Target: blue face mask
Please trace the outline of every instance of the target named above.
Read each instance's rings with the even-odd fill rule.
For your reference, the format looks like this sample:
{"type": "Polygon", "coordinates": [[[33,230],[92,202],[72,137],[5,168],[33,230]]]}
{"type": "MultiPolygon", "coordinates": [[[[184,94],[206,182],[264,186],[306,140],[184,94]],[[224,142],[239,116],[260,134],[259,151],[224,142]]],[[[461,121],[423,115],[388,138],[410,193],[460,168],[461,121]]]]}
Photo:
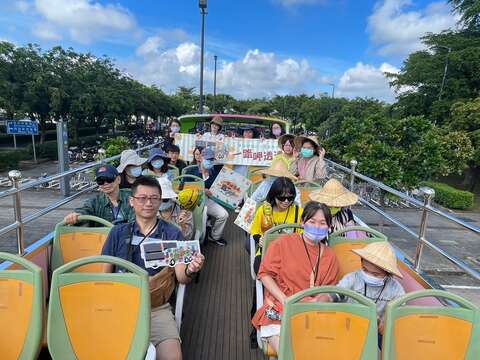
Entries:
{"type": "Polygon", "coordinates": [[[141,175],[146,176],[149,174],[150,170],[147,168],[146,168],[142,170],[141,175]]]}
{"type": "Polygon", "coordinates": [[[208,170],[212,169],[214,165],[213,161],[211,160],[204,159],[202,163],[204,168],[208,170]]]}
{"type": "Polygon", "coordinates": [[[384,285],[385,281],[386,278],[379,278],[369,274],[363,270],[361,270],[360,275],[365,284],[369,286],[379,287],[384,285]]]}
{"type": "Polygon", "coordinates": [[[304,225],[304,235],[310,240],[316,243],[320,243],[323,240],[328,236],[328,228],[318,227],[310,225],[304,225]]]}
{"type": "Polygon", "coordinates": [[[142,175],[142,169],[139,165],[138,167],[134,167],[129,169],[129,172],[131,176],[136,178],[142,175]]]}
{"type": "Polygon", "coordinates": [[[158,169],[162,168],[164,164],[164,160],[162,159],[156,159],[151,162],[152,167],[156,169],[158,169]]]}
{"type": "Polygon", "coordinates": [[[314,154],[314,150],[309,148],[301,148],[301,154],[303,158],[311,158],[314,154]]]}

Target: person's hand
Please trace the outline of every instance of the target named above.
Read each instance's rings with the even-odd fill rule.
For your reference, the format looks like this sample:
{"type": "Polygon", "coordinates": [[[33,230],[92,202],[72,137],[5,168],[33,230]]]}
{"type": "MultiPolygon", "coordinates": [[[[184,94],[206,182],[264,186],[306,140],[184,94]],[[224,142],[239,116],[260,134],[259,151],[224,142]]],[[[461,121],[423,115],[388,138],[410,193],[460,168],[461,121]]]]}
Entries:
{"type": "Polygon", "coordinates": [[[264,238],[262,237],[264,236],[260,237],[259,242],[259,247],[263,247],[263,240],[264,238]]]}
{"type": "Polygon", "coordinates": [[[192,262],[187,265],[187,268],[188,272],[192,273],[196,273],[200,271],[203,266],[205,259],[204,255],[200,253],[198,253],[194,255],[192,262]]]}
{"type": "Polygon", "coordinates": [[[64,223],[68,225],[72,225],[78,222],[78,219],[80,215],[81,214],[74,212],[71,213],[64,217],[64,223]]]}
{"type": "Polygon", "coordinates": [[[318,302],[331,302],[331,299],[329,295],[327,294],[319,294],[315,296],[315,301],[318,302]]]}
{"type": "Polygon", "coordinates": [[[205,189],[205,194],[209,197],[213,196],[212,195],[212,192],[208,189],[205,189]]]}
{"type": "Polygon", "coordinates": [[[293,152],[293,156],[296,158],[298,158],[300,154],[300,151],[296,148],[294,146],[293,152]]]}
{"type": "Polygon", "coordinates": [[[384,331],[384,321],[379,318],[377,318],[377,321],[378,331],[380,335],[383,335],[384,331]]]}
{"type": "Polygon", "coordinates": [[[325,155],[326,151],[325,148],[321,148],[319,152],[319,155],[320,159],[323,159],[325,155]]]}
{"type": "Polygon", "coordinates": [[[186,210],[181,210],[179,215],[177,219],[178,223],[181,224],[185,223],[187,219],[188,215],[188,214],[186,210]]]}

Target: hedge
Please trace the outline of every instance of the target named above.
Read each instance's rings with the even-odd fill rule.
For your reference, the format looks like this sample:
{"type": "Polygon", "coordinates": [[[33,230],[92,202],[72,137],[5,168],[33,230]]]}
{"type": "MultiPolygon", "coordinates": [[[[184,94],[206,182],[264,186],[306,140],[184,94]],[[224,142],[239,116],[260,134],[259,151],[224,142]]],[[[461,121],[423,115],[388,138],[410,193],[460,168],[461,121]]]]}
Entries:
{"type": "Polygon", "coordinates": [[[459,210],[468,209],[473,207],[474,201],[474,194],[470,192],[466,191],[459,190],[453,187],[443,183],[434,182],[430,181],[426,181],[421,183],[422,186],[426,186],[430,187],[435,190],[435,194],[434,201],[441,205],[451,209],[461,209],[459,210]]]}
{"type": "Polygon", "coordinates": [[[20,150],[5,151],[1,151],[0,154],[0,170],[7,170],[18,169],[19,162],[22,160],[27,160],[30,156],[30,155],[27,151],[23,149],[18,149],[20,150]]]}

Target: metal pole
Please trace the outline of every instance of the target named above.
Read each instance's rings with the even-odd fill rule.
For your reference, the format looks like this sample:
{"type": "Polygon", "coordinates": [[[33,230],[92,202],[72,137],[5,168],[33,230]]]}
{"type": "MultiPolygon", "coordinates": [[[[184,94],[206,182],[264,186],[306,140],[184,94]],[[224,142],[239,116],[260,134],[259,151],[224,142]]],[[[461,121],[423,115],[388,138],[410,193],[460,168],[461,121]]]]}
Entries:
{"type": "Polygon", "coordinates": [[[423,195],[424,199],[424,203],[418,238],[416,249],[414,267],[415,265],[415,271],[418,272],[420,271],[420,265],[421,257],[423,252],[425,236],[427,228],[427,224],[428,214],[427,206],[430,206],[435,194],[435,191],[431,188],[423,187],[419,189],[423,195]]]}
{"type": "MultiPolygon", "coordinates": [[[[15,220],[18,225],[16,232],[17,247],[17,251],[19,255],[24,255],[24,226],[22,222],[21,209],[21,197],[20,192],[16,192],[13,197],[13,202],[14,214],[15,220]]],[[[12,182],[12,186],[15,190],[19,188],[20,182],[22,176],[20,171],[16,170],[13,170],[8,173],[9,178],[12,182]]]]}
{"type": "Polygon", "coordinates": [[[35,141],[33,133],[32,136],[32,144],[33,150],[34,162],[37,163],[36,151],[35,146],[35,141]]]}
{"type": "Polygon", "coordinates": [[[204,48],[205,24],[205,20],[206,10],[203,8],[201,8],[202,20],[201,41],[201,57],[200,62],[201,60],[200,67],[200,92],[199,109],[199,113],[203,115],[203,109],[204,105],[203,100],[203,89],[204,67],[204,48]]]}
{"type": "Polygon", "coordinates": [[[16,136],[17,135],[13,134],[14,148],[15,149],[17,149],[16,136]]]}
{"type": "Polygon", "coordinates": [[[351,169],[350,184],[350,189],[353,193],[354,192],[355,174],[356,167],[358,163],[355,159],[352,159],[350,162],[351,169]]]}
{"type": "MultiPolygon", "coordinates": [[[[69,169],[68,148],[68,137],[67,124],[60,120],[57,124],[57,143],[58,159],[58,163],[59,173],[63,173],[69,169]]],[[[65,176],[59,180],[61,192],[64,197],[69,196],[70,192],[70,176],[65,176]]]]}
{"type": "Polygon", "coordinates": [[[451,48],[445,47],[442,48],[446,48],[448,51],[445,59],[445,63],[444,72],[443,76],[438,100],[441,100],[442,95],[444,87],[446,80],[447,73],[448,69],[449,55],[451,51],[451,48]]]}
{"type": "Polygon", "coordinates": [[[217,55],[214,55],[214,92],[213,107],[213,111],[216,112],[216,88],[217,70],[217,55]]]}

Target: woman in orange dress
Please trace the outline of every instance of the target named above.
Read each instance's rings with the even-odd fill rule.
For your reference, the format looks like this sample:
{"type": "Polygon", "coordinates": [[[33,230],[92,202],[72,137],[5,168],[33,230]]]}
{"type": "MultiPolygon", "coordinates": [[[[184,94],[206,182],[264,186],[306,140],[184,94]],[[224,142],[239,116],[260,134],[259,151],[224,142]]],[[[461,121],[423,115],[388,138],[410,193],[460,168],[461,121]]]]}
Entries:
{"type": "MultiPolygon", "coordinates": [[[[328,235],[328,231],[331,225],[331,216],[327,205],[312,201],[305,206],[301,219],[305,229],[303,234],[284,234],[270,244],[260,266],[258,277],[265,287],[265,299],[264,304],[255,314],[252,320],[253,325],[260,331],[261,337],[267,340],[278,353],[280,329],[280,316],[283,311],[283,305],[286,299],[298,292],[315,286],[330,285],[336,285],[339,268],[338,262],[333,251],[325,245],[328,235]]],[[[305,301],[316,301],[316,298],[306,298],[305,301]]]]}

